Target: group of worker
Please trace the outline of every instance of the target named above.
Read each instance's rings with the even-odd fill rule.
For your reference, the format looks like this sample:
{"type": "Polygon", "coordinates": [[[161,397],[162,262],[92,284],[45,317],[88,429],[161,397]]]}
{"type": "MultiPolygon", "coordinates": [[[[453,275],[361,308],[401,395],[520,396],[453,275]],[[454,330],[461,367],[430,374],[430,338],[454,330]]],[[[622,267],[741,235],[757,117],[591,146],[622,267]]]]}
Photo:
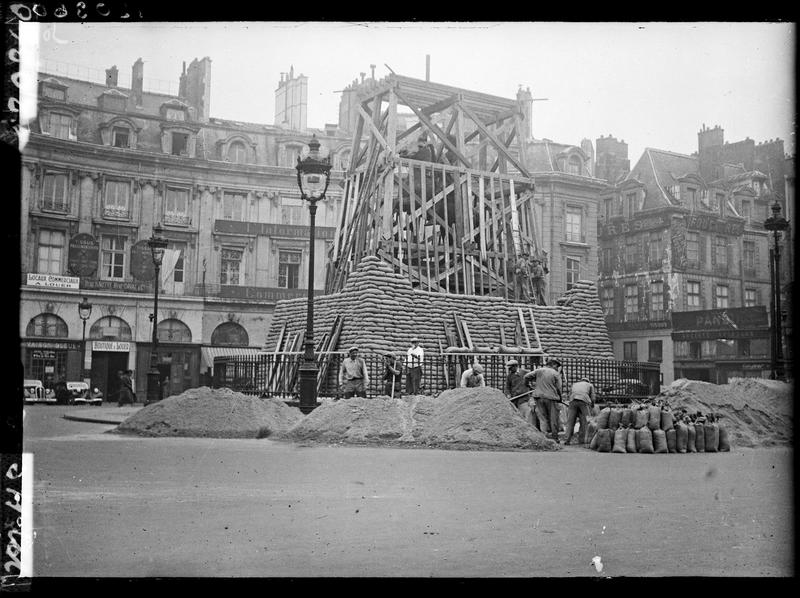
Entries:
{"type": "MultiPolygon", "coordinates": [[[[572,384],[566,402],[561,364],[555,357],[549,357],[542,366],[529,371],[520,367],[518,360],[512,359],[505,363],[508,371],[503,391],[523,417],[550,438],[559,443],[561,405],[567,405],[567,412],[564,443],[570,444],[577,418],[579,425],[578,444],[587,443],[587,420],[595,399],[595,389],[588,377],[583,377],[572,384]]],[[[339,374],[339,386],[344,400],[355,396],[366,397],[366,389],[369,385],[369,373],[365,360],[359,356],[358,347],[352,347],[340,365],[339,374]]],[[[420,393],[424,352],[417,338],[413,338],[405,358],[406,380],[406,394],[413,395],[420,393]]],[[[394,398],[401,396],[403,358],[388,352],[384,357],[383,391],[386,396],[394,398]]],[[[459,386],[465,388],[486,386],[483,366],[475,362],[461,374],[459,386]]]]}

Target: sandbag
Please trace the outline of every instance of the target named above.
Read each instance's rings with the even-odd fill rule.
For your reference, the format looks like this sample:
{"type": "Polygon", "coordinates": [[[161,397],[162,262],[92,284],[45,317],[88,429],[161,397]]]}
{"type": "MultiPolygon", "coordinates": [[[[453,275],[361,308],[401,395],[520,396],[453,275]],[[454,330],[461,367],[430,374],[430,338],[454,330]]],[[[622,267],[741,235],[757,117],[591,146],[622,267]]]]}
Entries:
{"type": "Polygon", "coordinates": [[[629,453],[637,453],[636,438],[636,430],[630,426],[626,431],[626,451],[629,453]]]}
{"type": "Polygon", "coordinates": [[[617,453],[626,453],[627,430],[623,428],[617,428],[614,433],[614,438],[612,452],[617,453]]]}
{"type": "Polygon", "coordinates": [[[719,452],[729,452],[731,448],[729,440],[728,433],[725,427],[721,425],[718,425],[718,429],[719,439],[718,448],[719,452]]]}
{"type": "Polygon", "coordinates": [[[648,419],[647,424],[648,428],[652,431],[660,429],[661,415],[661,409],[656,406],[649,406],[648,409],[648,419]]]}
{"type": "Polygon", "coordinates": [[[666,437],[666,431],[659,429],[653,430],[652,435],[653,441],[654,453],[668,453],[668,449],[666,437]]]}
{"type": "Polygon", "coordinates": [[[646,426],[648,422],[649,416],[649,411],[645,408],[640,408],[634,412],[634,428],[638,430],[646,426]]]}
{"type": "Polygon", "coordinates": [[[627,428],[632,422],[633,416],[633,412],[631,408],[626,408],[622,410],[620,422],[620,427],[627,428]]]}
{"type": "Polygon", "coordinates": [[[597,417],[596,421],[598,430],[604,429],[608,428],[609,416],[610,416],[611,408],[607,407],[601,410],[597,417]]]}
{"type": "Polygon", "coordinates": [[[669,453],[677,453],[676,435],[676,431],[674,427],[665,431],[668,450],[669,453]]]}
{"type": "Polygon", "coordinates": [[[585,433],[585,438],[588,439],[592,439],[598,428],[594,421],[589,421],[587,427],[587,431],[585,432],[581,429],[581,433],[585,433]]]}
{"type": "Polygon", "coordinates": [[[705,437],[704,424],[699,422],[695,422],[694,426],[696,434],[695,435],[695,445],[697,452],[705,452],[705,437]]]}
{"type": "Polygon", "coordinates": [[[718,425],[714,422],[704,423],[704,444],[705,452],[718,452],[719,436],[719,430],[718,425]]]}
{"type": "Polygon", "coordinates": [[[612,430],[619,429],[622,412],[620,409],[611,409],[609,415],[608,424],[608,428],[612,430]]]}
{"type": "Polygon", "coordinates": [[[696,447],[696,429],[693,423],[689,422],[687,425],[688,436],[687,449],[688,452],[693,453],[697,452],[696,447]]]}
{"type": "Polygon", "coordinates": [[[589,447],[592,450],[598,450],[598,446],[599,436],[598,434],[599,430],[593,434],[590,442],[589,447]]]}
{"type": "Polygon", "coordinates": [[[598,444],[597,448],[598,452],[610,452],[612,448],[612,431],[607,428],[603,429],[599,429],[597,434],[598,438],[598,444]]]}
{"type": "Polygon", "coordinates": [[[675,427],[676,435],[676,452],[681,453],[686,453],[688,448],[688,426],[682,422],[678,422],[675,427]]]}
{"type": "Polygon", "coordinates": [[[666,431],[672,429],[674,426],[674,419],[672,411],[668,410],[662,410],[660,417],[660,426],[662,430],[666,431]]]}
{"type": "Polygon", "coordinates": [[[636,431],[636,436],[639,453],[650,454],[654,454],[653,439],[653,434],[649,427],[645,426],[636,431]]]}

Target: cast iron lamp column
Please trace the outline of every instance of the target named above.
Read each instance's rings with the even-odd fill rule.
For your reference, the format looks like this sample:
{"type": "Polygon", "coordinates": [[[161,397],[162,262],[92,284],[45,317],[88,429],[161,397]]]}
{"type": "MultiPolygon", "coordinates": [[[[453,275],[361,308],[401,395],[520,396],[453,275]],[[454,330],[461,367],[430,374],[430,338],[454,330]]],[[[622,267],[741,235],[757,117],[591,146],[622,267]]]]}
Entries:
{"type": "Polygon", "coordinates": [[[168,241],[161,236],[162,228],[159,223],[153,230],[153,234],[148,241],[148,245],[151,251],[153,263],[155,268],[154,287],[154,310],[150,317],[152,324],[152,345],[150,357],[150,368],[147,374],[147,388],[146,405],[161,400],[160,383],[160,375],[157,366],[158,339],[157,332],[158,297],[160,282],[160,268],[168,241]]]}
{"type": "Polygon", "coordinates": [[[317,405],[317,384],[318,370],[314,353],[313,312],[314,290],[315,223],[317,202],[325,199],[330,177],[331,164],[328,158],[322,158],[320,154],[320,143],[314,134],[308,145],[309,153],[303,160],[298,155],[297,164],[297,179],[302,199],[309,202],[310,224],[310,240],[309,253],[307,315],[303,362],[299,368],[300,402],[299,407],[302,413],[310,413],[317,405]]]}
{"type": "Polygon", "coordinates": [[[79,316],[82,321],[82,343],[81,378],[83,381],[87,381],[87,371],[85,366],[86,348],[86,341],[85,337],[86,327],[86,323],[92,312],[92,305],[85,296],[82,301],[82,302],[78,304],[78,308],[79,316]]]}
{"type": "Polygon", "coordinates": [[[783,379],[783,360],[781,314],[780,279],[780,264],[779,233],[787,229],[789,224],[788,220],[781,216],[781,207],[777,199],[771,208],[773,215],[764,221],[764,228],[774,233],[773,263],[771,268],[772,280],[771,279],[773,296],[772,331],[774,336],[772,358],[772,379],[783,379]]]}

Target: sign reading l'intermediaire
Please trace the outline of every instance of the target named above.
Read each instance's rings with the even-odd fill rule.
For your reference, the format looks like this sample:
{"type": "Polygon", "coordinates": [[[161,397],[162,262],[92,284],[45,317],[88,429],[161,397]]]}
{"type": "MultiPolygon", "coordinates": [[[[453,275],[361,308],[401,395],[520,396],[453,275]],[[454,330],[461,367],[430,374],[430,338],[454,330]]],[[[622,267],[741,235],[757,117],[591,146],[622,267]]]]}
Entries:
{"type": "Polygon", "coordinates": [[[39,286],[52,288],[71,289],[79,290],[80,281],[80,277],[65,276],[49,274],[28,273],[26,284],[29,286],[39,286]]]}
{"type": "MultiPolygon", "coordinates": [[[[296,225],[220,220],[215,220],[214,233],[240,234],[247,235],[279,237],[286,237],[308,239],[310,234],[310,226],[296,225]]],[[[334,239],[336,227],[315,226],[315,239],[334,239]]]]}

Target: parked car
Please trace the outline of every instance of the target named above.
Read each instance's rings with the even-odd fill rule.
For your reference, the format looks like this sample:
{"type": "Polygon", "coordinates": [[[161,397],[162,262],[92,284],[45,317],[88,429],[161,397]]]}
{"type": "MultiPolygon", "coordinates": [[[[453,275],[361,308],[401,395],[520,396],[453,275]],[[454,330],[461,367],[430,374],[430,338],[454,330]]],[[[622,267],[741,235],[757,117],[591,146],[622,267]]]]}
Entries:
{"type": "Polygon", "coordinates": [[[28,404],[37,403],[55,403],[55,396],[51,393],[48,394],[43,385],[42,380],[30,379],[25,379],[23,382],[23,396],[24,402],[28,404]]]}
{"type": "Polygon", "coordinates": [[[103,400],[102,393],[96,387],[91,389],[86,382],[67,382],[67,390],[72,394],[70,401],[71,404],[81,404],[102,405],[103,400]]]}

